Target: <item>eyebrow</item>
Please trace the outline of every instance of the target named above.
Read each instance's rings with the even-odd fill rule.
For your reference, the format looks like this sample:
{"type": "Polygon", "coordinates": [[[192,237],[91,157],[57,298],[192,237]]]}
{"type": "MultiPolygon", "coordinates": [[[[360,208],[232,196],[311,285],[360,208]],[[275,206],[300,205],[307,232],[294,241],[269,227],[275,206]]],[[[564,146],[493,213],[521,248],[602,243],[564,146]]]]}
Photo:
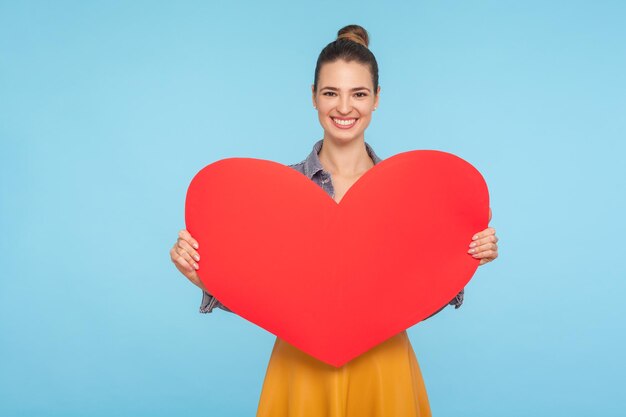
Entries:
{"type": "MultiPolygon", "coordinates": [[[[368,90],[366,91],[371,92],[371,90],[369,88],[365,87],[355,87],[357,88],[353,88],[349,91],[368,90]]],[[[339,91],[339,89],[335,87],[324,87],[320,89],[320,91],[328,89],[328,90],[339,91]]]]}

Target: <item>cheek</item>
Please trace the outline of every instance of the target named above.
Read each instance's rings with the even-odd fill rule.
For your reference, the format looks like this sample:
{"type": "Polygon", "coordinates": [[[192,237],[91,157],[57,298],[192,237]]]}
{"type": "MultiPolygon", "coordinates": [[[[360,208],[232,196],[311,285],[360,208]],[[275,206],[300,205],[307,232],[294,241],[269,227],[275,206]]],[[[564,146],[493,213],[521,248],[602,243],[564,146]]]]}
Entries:
{"type": "Polygon", "coordinates": [[[372,111],[369,107],[361,110],[360,113],[362,118],[367,119],[371,118],[372,112],[372,111]]]}
{"type": "Polygon", "coordinates": [[[370,124],[372,116],[372,112],[371,108],[367,107],[369,108],[365,108],[360,112],[361,116],[362,128],[365,129],[370,124]]]}
{"type": "Polygon", "coordinates": [[[325,124],[329,124],[330,122],[330,120],[328,116],[325,112],[321,111],[319,112],[318,113],[318,117],[320,124],[324,125],[325,124]]]}
{"type": "Polygon", "coordinates": [[[366,103],[360,103],[358,107],[359,110],[362,115],[367,116],[371,115],[372,111],[373,111],[374,103],[372,102],[368,102],[366,103]]]}
{"type": "Polygon", "coordinates": [[[320,115],[320,117],[324,115],[327,115],[328,113],[332,108],[332,106],[330,106],[326,103],[318,102],[317,110],[320,115]]]}

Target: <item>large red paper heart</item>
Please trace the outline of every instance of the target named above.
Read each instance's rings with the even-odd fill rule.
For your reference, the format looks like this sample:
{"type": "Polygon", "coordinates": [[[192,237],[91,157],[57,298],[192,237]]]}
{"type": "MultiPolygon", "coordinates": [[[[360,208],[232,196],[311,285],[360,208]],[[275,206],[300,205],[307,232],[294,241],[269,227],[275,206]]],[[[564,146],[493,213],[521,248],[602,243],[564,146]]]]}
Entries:
{"type": "Polygon", "coordinates": [[[466,253],[473,234],[487,227],[489,206],[488,190],[482,175],[471,165],[459,157],[440,151],[416,150],[401,153],[381,161],[368,171],[351,187],[338,204],[318,185],[293,168],[272,161],[250,158],[226,158],[208,165],[195,175],[187,191],[185,213],[186,228],[199,243],[200,265],[199,276],[209,292],[235,313],[324,362],[338,367],[401,331],[421,321],[449,302],[470,280],[480,261],[466,253]]]}

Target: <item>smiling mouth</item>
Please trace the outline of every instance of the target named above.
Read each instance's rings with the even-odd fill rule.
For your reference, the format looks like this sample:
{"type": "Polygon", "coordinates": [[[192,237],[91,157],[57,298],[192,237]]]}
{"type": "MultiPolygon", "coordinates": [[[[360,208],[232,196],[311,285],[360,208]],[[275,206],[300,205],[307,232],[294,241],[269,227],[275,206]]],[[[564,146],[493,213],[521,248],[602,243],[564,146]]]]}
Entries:
{"type": "Polygon", "coordinates": [[[332,121],[333,121],[334,125],[341,129],[349,129],[353,126],[354,126],[358,118],[344,118],[346,119],[331,117],[332,121]]]}

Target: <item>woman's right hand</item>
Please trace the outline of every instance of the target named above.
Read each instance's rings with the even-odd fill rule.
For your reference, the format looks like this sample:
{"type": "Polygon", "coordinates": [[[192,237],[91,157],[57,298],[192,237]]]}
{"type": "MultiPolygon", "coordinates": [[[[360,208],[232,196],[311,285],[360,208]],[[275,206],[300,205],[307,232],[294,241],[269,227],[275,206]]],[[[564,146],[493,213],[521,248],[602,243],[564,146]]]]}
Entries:
{"type": "Polygon", "coordinates": [[[206,291],[196,271],[199,269],[199,264],[200,258],[196,249],[198,249],[198,242],[194,239],[192,237],[186,229],[182,229],[179,233],[178,238],[176,242],[170,251],[171,260],[180,272],[195,285],[205,291],[206,291]]]}

